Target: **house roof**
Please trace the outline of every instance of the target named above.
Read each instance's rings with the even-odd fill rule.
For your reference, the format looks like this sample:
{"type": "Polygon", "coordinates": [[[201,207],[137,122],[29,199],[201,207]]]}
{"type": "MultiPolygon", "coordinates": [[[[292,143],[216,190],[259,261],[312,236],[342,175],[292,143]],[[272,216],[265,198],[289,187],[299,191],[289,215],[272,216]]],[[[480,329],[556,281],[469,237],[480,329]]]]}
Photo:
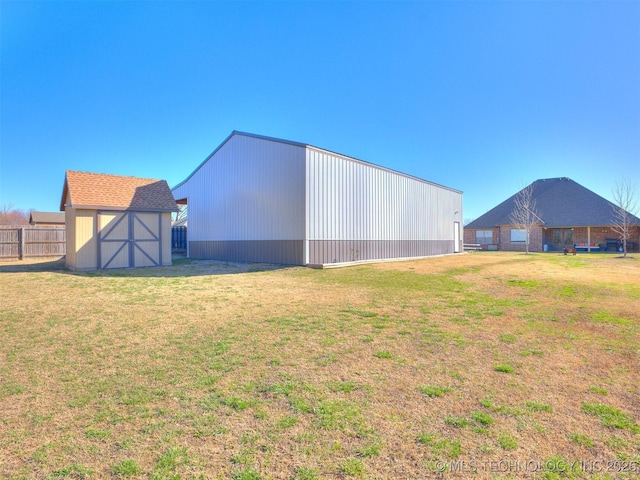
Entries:
{"type": "Polygon", "coordinates": [[[65,214],[62,212],[43,212],[33,211],[30,215],[29,223],[33,225],[38,224],[50,224],[65,225],[65,214]]]}
{"type": "Polygon", "coordinates": [[[177,211],[176,203],[167,182],[163,180],[105,174],[73,171],[67,171],[63,191],[60,208],[62,211],[67,206],[92,209],[106,208],[120,210],[177,211]]]}
{"type": "Polygon", "coordinates": [[[202,163],[198,165],[194,171],[184,180],[173,187],[174,190],[186,183],[201,168],[233,137],[237,135],[259,139],[267,141],[276,142],[303,148],[310,148],[322,152],[324,152],[370,166],[374,168],[387,171],[406,177],[412,178],[418,181],[446,189],[458,193],[462,193],[461,191],[432,182],[381,166],[332,151],[324,149],[308,144],[272,137],[255,134],[234,130],[202,163]]]}
{"type": "MultiPolygon", "coordinates": [[[[613,215],[614,204],[565,176],[560,178],[540,179],[532,183],[533,197],[536,203],[536,208],[545,227],[571,227],[594,226],[608,226],[615,222],[613,215]]],[[[500,225],[508,225],[512,223],[509,217],[514,208],[514,201],[517,196],[518,192],[483,215],[466,225],[466,229],[474,229],[493,228],[500,225]]],[[[636,221],[640,223],[640,219],[633,217],[636,221]]]]}

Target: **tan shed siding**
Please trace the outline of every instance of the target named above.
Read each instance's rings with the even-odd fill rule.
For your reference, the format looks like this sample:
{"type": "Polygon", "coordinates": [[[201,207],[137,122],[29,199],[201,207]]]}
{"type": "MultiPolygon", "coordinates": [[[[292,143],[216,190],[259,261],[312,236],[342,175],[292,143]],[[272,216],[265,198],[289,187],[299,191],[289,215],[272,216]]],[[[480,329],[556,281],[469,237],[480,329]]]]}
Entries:
{"type": "Polygon", "coordinates": [[[135,249],[133,250],[134,260],[133,264],[137,267],[146,267],[157,266],[159,263],[158,259],[159,257],[159,242],[138,242],[135,249]]]}
{"type": "Polygon", "coordinates": [[[172,264],[171,243],[171,212],[164,212],[161,219],[162,223],[161,243],[162,253],[162,265],[166,266],[172,264]]]}
{"type": "Polygon", "coordinates": [[[76,213],[75,209],[70,207],[66,207],[65,210],[66,245],[66,252],[65,263],[67,268],[71,270],[76,270],[76,223],[75,219],[76,213]]]}
{"type": "Polygon", "coordinates": [[[75,269],[81,270],[97,268],[97,229],[96,220],[97,212],[94,210],[83,210],[77,209],[75,215],[75,226],[76,230],[75,235],[75,248],[76,256],[75,269]]]}
{"type": "Polygon", "coordinates": [[[361,260],[433,255],[454,252],[454,222],[462,222],[462,193],[378,167],[314,148],[307,148],[307,202],[306,206],[308,250],[307,263],[331,263],[357,260],[353,256],[357,250],[361,260]]]}
{"type": "Polygon", "coordinates": [[[135,212],[135,221],[133,222],[134,234],[134,239],[150,240],[159,238],[161,234],[161,218],[158,213],[135,212]]]}

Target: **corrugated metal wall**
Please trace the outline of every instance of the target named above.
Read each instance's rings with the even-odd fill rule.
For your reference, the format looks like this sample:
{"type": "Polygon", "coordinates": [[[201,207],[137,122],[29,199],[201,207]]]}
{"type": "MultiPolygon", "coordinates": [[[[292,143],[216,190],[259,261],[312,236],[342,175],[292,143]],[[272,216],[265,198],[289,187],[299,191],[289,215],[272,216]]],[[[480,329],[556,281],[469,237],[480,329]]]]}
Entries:
{"type": "Polygon", "coordinates": [[[173,190],[174,198],[188,198],[189,241],[304,240],[305,211],[304,207],[305,149],[300,146],[238,134],[233,136],[183,184],[173,190]]]}
{"type": "Polygon", "coordinates": [[[462,220],[462,193],[370,164],[305,145],[234,132],[183,184],[173,188],[174,198],[188,200],[189,244],[191,257],[297,264],[322,264],[393,258],[416,257],[450,253],[460,250],[462,245],[454,246],[454,224],[462,220]]]}
{"type": "Polygon", "coordinates": [[[391,258],[427,256],[454,252],[454,222],[460,222],[462,217],[462,193],[453,190],[352,159],[314,148],[307,148],[307,232],[308,246],[306,258],[308,264],[320,264],[391,258]]]}
{"type": "Polygon", "coordinates": [[[303,240],[263,240],[261,241],[190,241],[190,255],[195,258],[203,258],[222,259],[228,261],[242,261],[291,265],[301,265],[303,257],[303,240]]]}

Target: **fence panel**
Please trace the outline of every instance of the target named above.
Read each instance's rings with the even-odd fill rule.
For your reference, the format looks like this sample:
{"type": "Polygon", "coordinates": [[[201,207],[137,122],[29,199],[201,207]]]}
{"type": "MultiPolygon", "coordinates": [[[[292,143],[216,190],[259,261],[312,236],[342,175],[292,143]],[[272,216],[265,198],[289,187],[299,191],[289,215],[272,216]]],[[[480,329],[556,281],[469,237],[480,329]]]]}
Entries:
{"type": "Polygon", "coordinates": [[[12,259],[19,258],[19,247],[20,241],[19,237],[20,229],[18,228],[0,228],[0,259],[12,259]]]}
{"type": "Polygon", "coordinates": [[[187,246],[187,227],[183,226],[176,226],[172,228],[171,232],[172,236],[172,251],[186,250],[187,246]]]}
{"type": "Polygon", "coordinates": [[[66,253],[66,232],[64,228],[58,227],[50,227],[0,226],[0,259],[9,260],[21,259],[33,257],[64,256],[66,253]]]}

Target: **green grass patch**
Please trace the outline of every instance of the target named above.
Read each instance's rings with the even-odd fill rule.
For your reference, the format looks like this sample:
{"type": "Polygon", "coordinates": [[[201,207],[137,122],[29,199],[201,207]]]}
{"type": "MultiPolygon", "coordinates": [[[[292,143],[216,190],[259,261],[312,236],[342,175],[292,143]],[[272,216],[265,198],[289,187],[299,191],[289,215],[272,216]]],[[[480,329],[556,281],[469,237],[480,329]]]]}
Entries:
{"type": "Polygon", "coordinates": [[[567,436],[572,441],[577,445],[586,447],[590,448],[594,447],[594,442],[589,436],[585,434],[574,433],[567,436]]]}
{"type": "Polygon", "coordinates": [[[386,350],[381,350],[383,351],[378,351],[374,353],[374,356],[377,358],[385,359],[389,359],[393,358],[393,356],[390,352],[386,350]]]}
{"type": "Polygon", "coordinates": [[[428,446],[431,450],[435,457],[439,457],[453,459],[458,458],[462,452],[462,448],[460,442],[456,440],[445,438],[429,433],[421,433],[417,439],[419,443],[428,446]]]}
{"type": "Polygon", "coordinates": [[[332,382],[328,384],[329,389],[333,392],[337,392],[350,393],[359,388],[355,381],[349,380],[350,381],[336,382],[332,382]]]}
{"type": "Polygon", "coordinates": [[[314,469],[306,467],[298,467],[295,471],[293,478],[293,480],[319,480],[320,478],[318,474],[314,469]]]}
{"type": "Polygon", "coordinates": [[[493,418],[489,414],[485,412],[476,411],[471,414],[471,419],[480,424],[486,426],[488,426],[494,423],[494,422],[493,418]]]}
{"type": "Polygon", "coordinates": [[[500,334],[498,339],[502,342],[510,344],[516,343],[517,339],[516,335],[512,334],[500,334]]]}
{"type": "Polygon", "coordinates": [[[349,476],[363,476],[366,470],[364,463],[360,460],[356,458],[349,458],[342,462],[339,466],[339,471],[343,474],[349,476]]]}
{"type": "Polygon", "coordinates": [[[251,404],[251,402],[236,396],[232,396],[227,398],[222,399],[221,403],[226,406],[232,408],[233,410],[240,411],[247,409],[251,404]]]}
{"type": "Polygon", "coordinates": [[[103,441],[107,439],[111,436],[111,431],[107,430],[97,429],[95,429],[90,428],[85,430],[85,434],[87,438],[89,438],[103,441]]]}
{"type": "Polygon", "coordinates": [[[621,429],[631,430],[634,433],[640,433],[640,428],[631,416],[622,412],[614,407],[600,403],[589,403],[587,402],[582,404],[582,411],[589,415],[596,416],[601,422],[603,426],[621,429]]]}
{"type": "Polygon", "coordinates": [[[357,455],[363,457],[371,457],[380,455],[381,447],[378,443],[373,443],[356,449],[357,455]]]}
{"type": "Polygon", "coordinates": [[[601,323],[619,325],[630,325],[634,322],[631,319],[619,316],[612,313],[608,311],[600,311],[592,314],[591,315],[592,320],[597,323],[601,323]]]}
{"type": "Polygon", "coordinates": [[[518,443],[516,439],[508,433],[503,433],[498,436],[497,441],[498,445],[504,450],[514,450],[518,447],[518,443]]]}
{"type": "Polygon", "coordinates": [[[597,386],[590,386],[589,389],[590,392],[595,393],[602,395],[608,395],[608,391],[604,388],[597,386]]]}
{"type": "Polygon", "coordinates": [[[418,389],[422,394],[428,397],[440,397],[447,393],[451,392],[452,389],[448,387],[437,386],[433,385],[427,385],[423,386],[419,386],[418,389]]]}
{"type": "Polygon", "coordinates": [[[51,479],[66,478],[70,478],[82,480],[87,479],[92,477],[94,473],[93,470],[83,465],[77,463],[73,463],[58,470],[53,471],[50,476],[51,479]]]}
{"type": "Polygon", "coordinates": [[[135,460],[129,459],[125,459],[116,464],[111,467],[111,473],[116,476],[121,477],[125,477],[134,476],[142,474],[142,469],[135,460]]]}
{"type": "Polygon", "coordinates": [[[450,425],[457,428],[463,428],[469,425],[469,420],[463,417],[447,416],[444,420],[445,424],[450,425]]]}
{"type": "Polygon", "coordinates": [[[278,425],[283,428],[288,428],[292,427],[298,423],[298,417],[294,415],[289,415],[282,418],[278,421],[278,425]]]}
{"type": "Polygon", "coordinates": [[[539,283],[538,281],[534,280],[526,280],[512,279],[514,280],[509,280],[507,281],[507,285],[511,286],[532,288],[537,287],[538,287],[539,283]]]}
{"type": "Polygon", "coordinates": [[[251,467],[247,467],[247,468],[233,472],[231,476],[231,480],[261,480],[261,477],[258,471],[251,467]]]}
{"type": "Polygon", "coordinates": [[[318,402],[315,406],[314,411],[316,415],[316,423],[320,428],[334,430],[360,430],[364,423],[360,408],[356,403],[339,400],[329,399],[325,399],[318,402]]]}
{"type": "Polygon", "coordinates": [[[169,478],[180,478],[175,474],[175,470],[180,466],[189,464],[189,460],[186,448],[174,447],[170,447],[162,454],[156,463],[150,477],[153,480],[157,480],[169,478]]]}
{"type": "Polygon", "coordinates": [[[531,412],[542,412],[551,413],[553,410],[551,406],[546,404],[532,401],[527,401],[526,404],[526,408],[531,412]]]}
{"type": "Polygon", "coordinates": [[[510,373],[514,372],[514,369],[511,365],[507,364],[499,364],[494,366],[494,371],[502,373],[510,373]]]}

